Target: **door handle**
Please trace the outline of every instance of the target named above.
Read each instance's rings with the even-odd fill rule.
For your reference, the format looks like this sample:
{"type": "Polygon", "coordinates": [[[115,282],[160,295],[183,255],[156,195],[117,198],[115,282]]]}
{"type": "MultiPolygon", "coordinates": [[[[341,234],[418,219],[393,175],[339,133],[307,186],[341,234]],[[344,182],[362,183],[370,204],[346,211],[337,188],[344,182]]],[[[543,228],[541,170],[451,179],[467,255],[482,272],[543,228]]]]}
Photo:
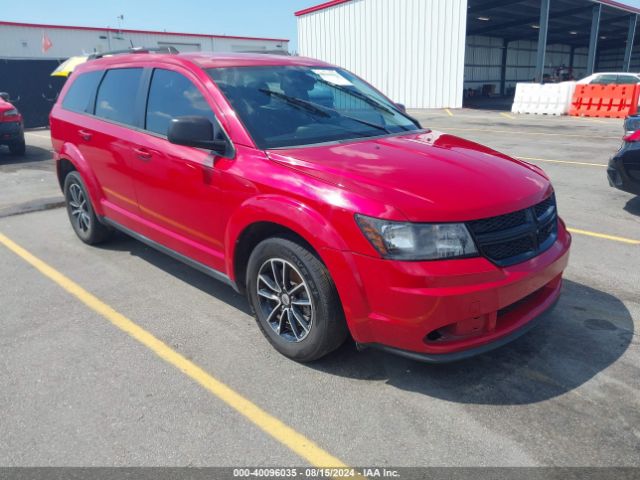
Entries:
{"type": "Polygon", "coordinates": [[[81,138],[86,141],[90,141],[93,135],[91,132],[84,130],[79,130],[78,132],[81,138]]]}
{"type": "Polygon", "coordinates": [[[152,155],[152,153],[148,150],[144,148],[135,148],[134,151],[139,159],[143,160],[147,160],[151,159],[152,155]]]}

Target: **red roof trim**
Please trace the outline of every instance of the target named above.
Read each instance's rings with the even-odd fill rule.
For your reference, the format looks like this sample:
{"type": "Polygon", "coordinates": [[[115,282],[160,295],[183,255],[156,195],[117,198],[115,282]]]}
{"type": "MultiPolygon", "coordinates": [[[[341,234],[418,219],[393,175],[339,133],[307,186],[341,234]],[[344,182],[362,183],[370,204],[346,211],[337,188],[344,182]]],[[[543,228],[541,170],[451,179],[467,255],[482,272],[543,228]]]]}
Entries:
{"type": "Polygon", "coordinates": [[[595,0],[602,4],[621,9],[626,11],[632,13],[640,14],[640,9],[614,0],[595,0]]]}
{"type": "Polygon", "coordinates": [[[199,34],[195,33],[186,33],[146,30],[121,29],[111,28],[106,28],[79,26],[56,25],[44,24],[37,24],[14,22],[0,21],[0,26],[30,27],[35,28],[43,28],[86,31],[95,31],[119,33],[129,33],[150,34],[195,37],[218,38],[225,39],[258,40],[280,42],[289,42],[289,39],[284,39],[257,37],[238,36],[226,35],[199,34]]]}
{"type": "MultiPolygon", "coordinates": [[[[295,16],[300,16],[322,10],[348,2],[353,0],[333,0],[314,6],[295,12],[295,16]]],[[[626,4],[619,1],[613,0],[593,0],[593,1],[616,8],[624,10],[633,13],[640,14],[640,8],[634,7],[626,4]]]]}
{"type": "Polygon", "coordinates": [[[295,12],[295,16],[300,16],[304,15],[329,8],[335,6],[352,1],[353,0],[333,0],[314,6],[295,12]]]}

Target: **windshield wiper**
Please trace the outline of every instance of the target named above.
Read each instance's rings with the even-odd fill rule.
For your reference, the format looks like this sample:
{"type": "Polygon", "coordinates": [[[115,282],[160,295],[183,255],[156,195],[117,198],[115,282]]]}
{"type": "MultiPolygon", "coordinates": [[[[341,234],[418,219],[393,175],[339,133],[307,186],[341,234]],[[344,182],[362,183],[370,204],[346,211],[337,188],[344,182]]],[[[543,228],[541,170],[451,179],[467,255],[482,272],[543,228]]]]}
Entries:
{"type": "Polygon", "coordinates": [[[353,121],[387,133],[392,133],[387,128],[381,125],[344,114],[338,110],[296,97],[291,96],[267,89],[258,89],[262,92],[273,96],[294,105],[299,106],[311,112],[326,117],[332,116],[328,112],[336,113],[339,117],[346,118],[353,121]]]}
{"type": "Polygon", "coordinates": [[[373,98],[357,90],[353,90],[345,86],[335,84],[321,78],[317,78],[316,81],[323,83],[332,87],[338,90],[348,94],[363,101],[367,103],[371,106],[379,110],[387,113],[394,114],[394,111],[387,107],[383,105],[379,102],[373,98]]]}
{"type": "MultiPolygon", "coordinates": [[[[422,128],[419,122],[411,116],[399,109],[395,108],[392,109],[385,106],[373,98],[357,90],[353,90],[345,86],[334,84],[321,78],[317,78],[316,80],[327,85],[361,100],[367,103],[377,109],[393,115],[393,114],[397,113],[408,119],[419,128],[422,128]]],[[[409,130],[407,127],[399,125],[403,130],[409,130]]]]}
{"type": "Polygon", "coordinates": [[[292,105],[300,107],[310,112],[326,118],[330,117],[331,115],[317,105],[302,99],[271,90],[267,89],[259,89],[259,91],[275,97],[280,99],[292,105]]]}

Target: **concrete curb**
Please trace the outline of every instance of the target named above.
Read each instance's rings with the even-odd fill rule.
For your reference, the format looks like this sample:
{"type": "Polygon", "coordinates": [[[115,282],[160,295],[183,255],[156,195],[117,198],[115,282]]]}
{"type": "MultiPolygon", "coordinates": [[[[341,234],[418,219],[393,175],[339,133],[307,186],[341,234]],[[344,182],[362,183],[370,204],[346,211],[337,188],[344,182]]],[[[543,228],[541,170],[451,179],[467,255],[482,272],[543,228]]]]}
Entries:
{"type": "Polygon", "coordinates": [[[18,204],[10,205],[6,207],[0,208],[0,218],[47,210],[59,208],[64,206],[65,202],[63,196],[57,196],[55,197],[41,198],[18,204]]]}

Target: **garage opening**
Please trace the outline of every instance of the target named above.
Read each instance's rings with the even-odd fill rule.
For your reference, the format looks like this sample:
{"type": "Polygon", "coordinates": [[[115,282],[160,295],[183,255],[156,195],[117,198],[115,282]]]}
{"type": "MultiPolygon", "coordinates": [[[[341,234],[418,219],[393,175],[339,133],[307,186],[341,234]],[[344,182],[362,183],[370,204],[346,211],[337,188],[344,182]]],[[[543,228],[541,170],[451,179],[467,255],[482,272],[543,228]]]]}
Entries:
{"type": "Polygon", "coordinates": [[[637,15],[640,10],[612,0],[593,1],[589,0],[468,0],[463,103],[464,107],[507,110],[511,108],[517,82],[555,82],[581,79],[595,72],[640,72],[640,54],[636,32],[637,15]]]}

